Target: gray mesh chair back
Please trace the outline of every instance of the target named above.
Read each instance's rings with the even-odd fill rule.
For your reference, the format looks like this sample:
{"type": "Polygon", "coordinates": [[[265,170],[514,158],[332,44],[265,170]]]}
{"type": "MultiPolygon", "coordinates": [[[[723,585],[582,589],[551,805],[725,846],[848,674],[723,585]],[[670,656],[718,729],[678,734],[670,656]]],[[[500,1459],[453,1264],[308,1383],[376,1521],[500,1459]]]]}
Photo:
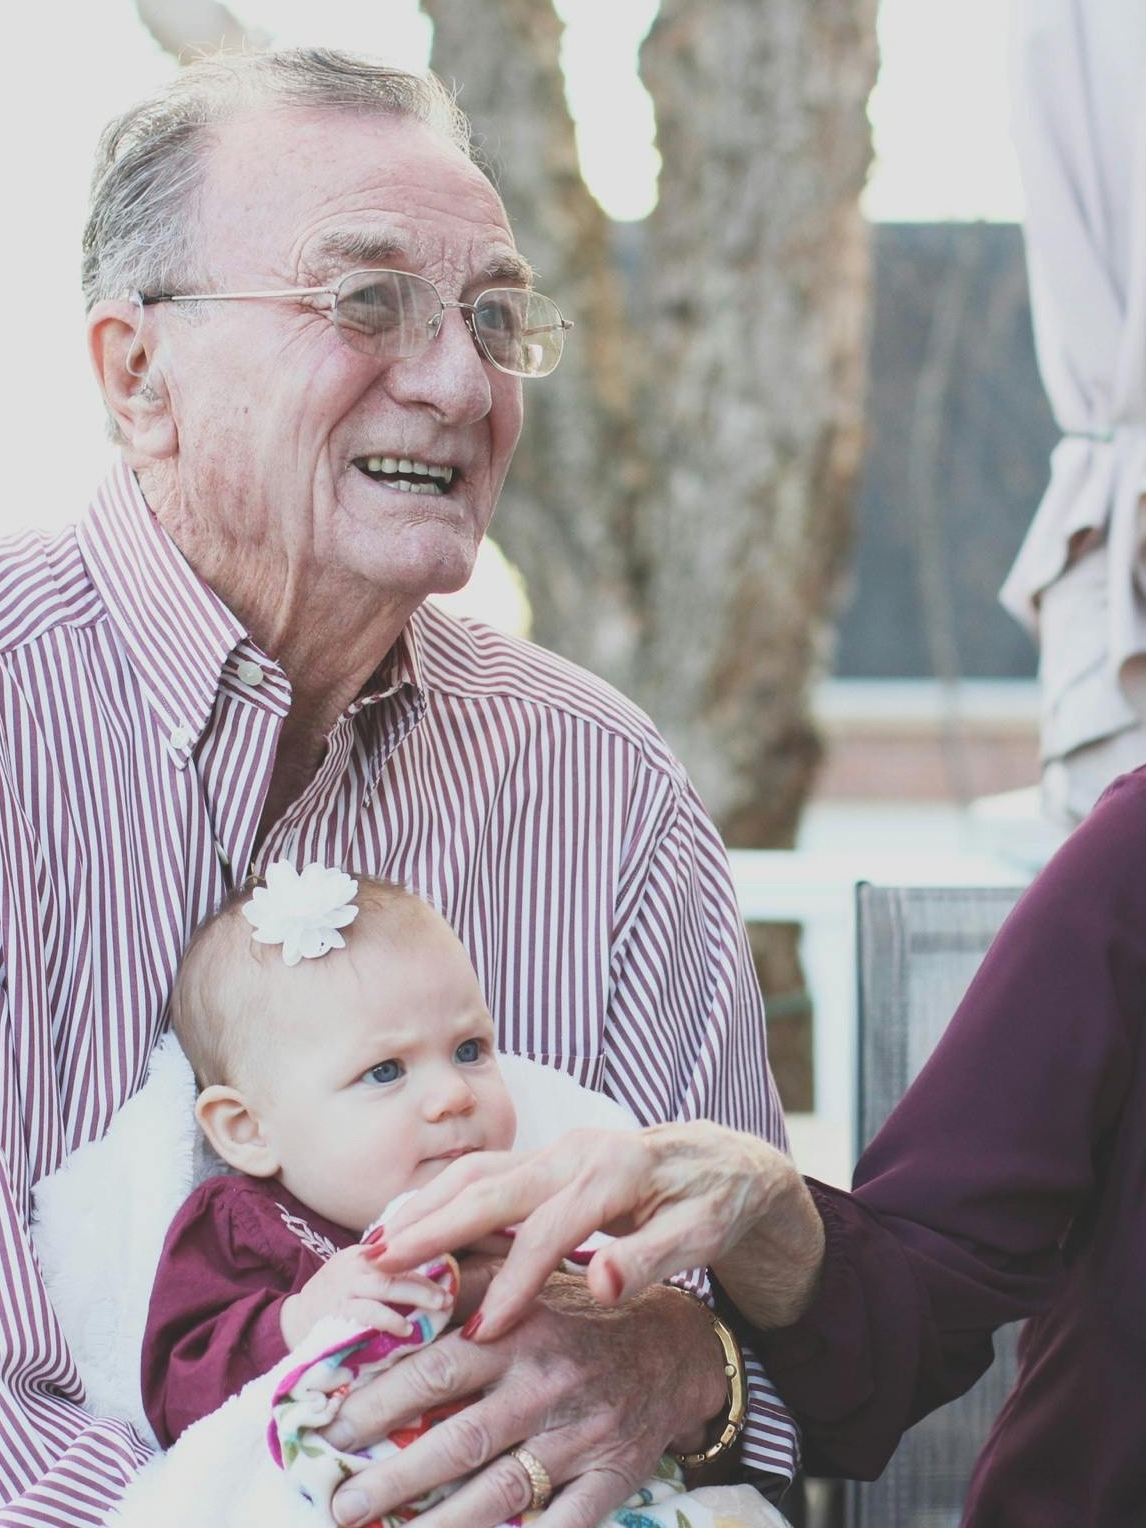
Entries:
{"type": "MultiPolygon", "coordinates": [[[[861,885],[857,890],[859,1077],[857,1132],[861,1149],[876,1133],[934,1048],[1002,921],[1020,896],[1019,888],[889,888],[861,885]]],[[[845,1517],[847,1528],[957,1528],[973,1462],[1015,1377],[1017,1324],[996,1335],[994,1364],[968,1394],[924,1419],[906,1435],[879,1481],[847,1487],[845,1517]]]]}

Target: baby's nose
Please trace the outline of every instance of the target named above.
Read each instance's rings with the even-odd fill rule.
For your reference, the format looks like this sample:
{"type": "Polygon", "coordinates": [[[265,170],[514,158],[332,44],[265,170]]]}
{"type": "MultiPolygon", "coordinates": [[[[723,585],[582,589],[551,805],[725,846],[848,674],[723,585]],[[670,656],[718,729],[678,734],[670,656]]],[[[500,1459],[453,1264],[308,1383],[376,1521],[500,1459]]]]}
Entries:
{"type": "Polygon", "coordinates": [[[473,1093],[463,1077],[455,1073],[437,1082],[427,1093],[426,1104],[427,1116],[433,1119],[467,1114],[473,1110],[476,1101],[473,1093]]]}

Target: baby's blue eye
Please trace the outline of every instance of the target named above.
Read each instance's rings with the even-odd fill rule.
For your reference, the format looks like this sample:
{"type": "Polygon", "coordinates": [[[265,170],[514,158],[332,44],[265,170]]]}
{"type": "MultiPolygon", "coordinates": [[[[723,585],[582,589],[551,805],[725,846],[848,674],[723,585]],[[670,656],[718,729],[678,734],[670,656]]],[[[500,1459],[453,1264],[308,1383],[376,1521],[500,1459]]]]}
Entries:
{"type": "Polygon", "coordinates": [[[481,1060],[482,1050],[481,1042],[476,1039],[468,1039],[460,1043],[455,1052],[455,1061],[464,1064],[471,1064],[481,1060]]]}
{"type": "Polygon", "coordinates": [[[394,1083],[403,1073],[404,1069],[401,1063],[394,1059],[390,1059],[379,1063],[370,1069],[366,1075],[371,1080],[380,1084],[394,1083]]]}

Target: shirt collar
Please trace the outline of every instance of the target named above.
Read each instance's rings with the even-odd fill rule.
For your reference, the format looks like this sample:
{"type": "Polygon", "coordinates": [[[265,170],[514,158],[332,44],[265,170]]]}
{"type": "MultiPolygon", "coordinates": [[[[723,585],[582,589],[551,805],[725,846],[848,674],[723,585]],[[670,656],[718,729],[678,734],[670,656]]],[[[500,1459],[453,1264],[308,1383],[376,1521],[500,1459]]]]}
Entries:
{"type": "Polygon", "coordinates": [[[212,713],[222,667],[235,646],[247,635],[242,624],[194,570],[151,511],[132,471],[122,459],[105,480],[77,528],[77,540],[89,573],[172,754],[182,763],[189,758],[212,713]]]}
{"type": "Polygon", "coordinates": [[[420,613],[416,611],[372,676],[366,682],[356,698],[348,708],[346,715],[353,716],[366,707],[374,705],[406,690],[420,697],[424,688],[421,643],[417,625],[420,613]]]}
{"type": "MultiPolygon", "coordinates": [[[[212,714],[223,668],[238,644],[250,640],[244,625],[190,565],[152,512],[130,467],[122,459],[104,481],[77,529],[77,538],[90,576],[131,663],[172,755],[183,764],[189,759],[212,714]]],[[[425,707],[424,668],[418,624],[420,612],[416,613],[346,712],[349,718],[395,695],[411,698],[419,718],[425,707]]]]}

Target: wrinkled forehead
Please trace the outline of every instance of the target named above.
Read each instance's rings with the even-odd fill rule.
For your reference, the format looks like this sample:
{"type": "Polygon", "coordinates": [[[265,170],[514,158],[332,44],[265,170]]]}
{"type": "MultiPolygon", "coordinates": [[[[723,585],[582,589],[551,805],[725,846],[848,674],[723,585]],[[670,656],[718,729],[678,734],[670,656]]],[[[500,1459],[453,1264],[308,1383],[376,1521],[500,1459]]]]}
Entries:
{"type": "Polygon", "coordinates": [[[493,280],[528,279],[528,265],[518,257],[502,200],[484,175],[461,151],[426,124],[389,115],[364,115],[328,109],[262,108],[220,124],[205,166],[199,204],[200,248],[205,267],[218,273],[262,275],[282,280],[322,280],[354,266],[389,264],[468,282],[488,273],[493,280]]]}

